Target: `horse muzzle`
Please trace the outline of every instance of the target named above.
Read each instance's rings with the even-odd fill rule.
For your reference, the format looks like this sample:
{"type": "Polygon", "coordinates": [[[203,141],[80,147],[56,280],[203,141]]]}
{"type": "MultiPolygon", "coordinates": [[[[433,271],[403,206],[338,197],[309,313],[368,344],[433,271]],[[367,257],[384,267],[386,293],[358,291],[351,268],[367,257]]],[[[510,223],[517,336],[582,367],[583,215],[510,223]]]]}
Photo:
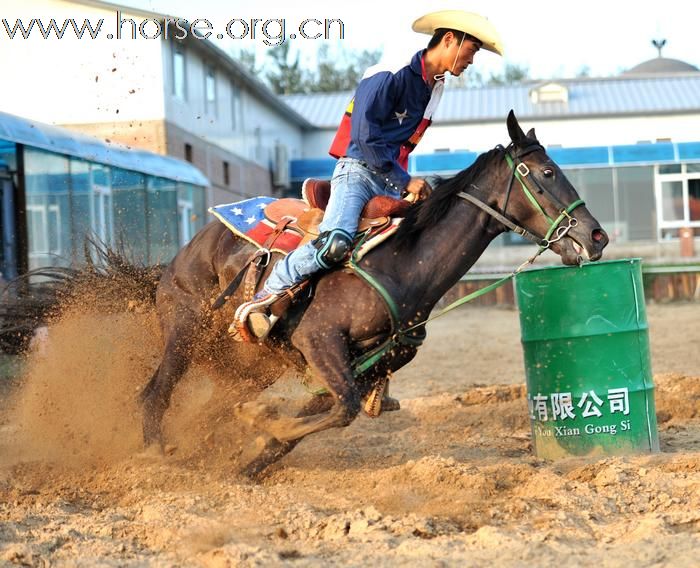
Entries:
{"type": "Polygon", "coordinates": [[[601,227],[597,225],[592,228],[581,223],[568,233],[566,237],[557,242],[552,244],[552,250],[561,256],[563,264],[568,265],[574,265],[579,264],[582,260],[595,261],[599,260],[603,256],[603,251],[609,242],[609,238],[607,234],[601,227]]]}

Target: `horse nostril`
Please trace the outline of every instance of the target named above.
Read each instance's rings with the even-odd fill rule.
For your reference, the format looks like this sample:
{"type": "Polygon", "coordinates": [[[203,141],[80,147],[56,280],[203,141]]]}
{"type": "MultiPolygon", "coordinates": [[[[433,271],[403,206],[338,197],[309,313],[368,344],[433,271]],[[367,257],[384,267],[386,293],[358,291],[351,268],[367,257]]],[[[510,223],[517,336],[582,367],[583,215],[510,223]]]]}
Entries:
{"type": "Polygon", "coordinates": [[[607,236],[605,232],[601,229],[596,229],[592,231],[592,238],[594,242],[599,242],[603,241],[607,239],[607,236]]]}

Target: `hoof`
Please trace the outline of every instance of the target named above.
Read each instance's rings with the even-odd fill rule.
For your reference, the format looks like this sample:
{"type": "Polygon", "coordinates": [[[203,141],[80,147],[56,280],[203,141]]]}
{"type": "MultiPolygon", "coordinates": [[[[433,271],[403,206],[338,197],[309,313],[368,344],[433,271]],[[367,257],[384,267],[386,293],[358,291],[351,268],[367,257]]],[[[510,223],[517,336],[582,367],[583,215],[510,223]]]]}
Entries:
{"type": "Polygon", "coordinates": [[[381,406],[382,411],[386,412],[397,411],[401,408],[400,402],[398,399],[388,396],[386,396],[382,399],[381,406]]]}
{"type": "Polygon", "coordinates": [[[274,463],[288,453],[287,444],[281,442],[271,436],[258,436],[249,446],[241,457],[241,461],[244,465],[239,470],[240,474],[251,479],[256,479],[266,468],[274,463]]]}
{"type": "Polygon", "coordinates": [[[160,460],[165,456],[163,447],[160,444],[154,443],[147,446],[141,451],[133,455],[134,458],[145,461],[153,461],[160,460]]]}
{"type": "Polygon", "coordinates": [[[252,401],[236,405],[234,409],[234,414],[236,418],[246,425],[252,428],[258,428],[268,420],[278,418],[278,413],[275,409],[268,405],[257,401],[252,401]]]}

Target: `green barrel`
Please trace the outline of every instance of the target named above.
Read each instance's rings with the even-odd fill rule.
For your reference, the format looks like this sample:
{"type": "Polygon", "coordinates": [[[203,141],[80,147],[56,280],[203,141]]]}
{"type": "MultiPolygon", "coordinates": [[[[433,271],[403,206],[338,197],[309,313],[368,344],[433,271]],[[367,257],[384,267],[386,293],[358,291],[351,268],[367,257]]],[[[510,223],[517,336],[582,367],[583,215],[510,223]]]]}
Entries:
{"type": "Polygon", "coordinates": [[[551,267],[521,272],[516,278],[516,290],[520,319],[534,451],[537,456],[551,459],[569,456],[593,456],[659,451],[647,325],[640,258],[590,263],[579,267],[551,267]]]}

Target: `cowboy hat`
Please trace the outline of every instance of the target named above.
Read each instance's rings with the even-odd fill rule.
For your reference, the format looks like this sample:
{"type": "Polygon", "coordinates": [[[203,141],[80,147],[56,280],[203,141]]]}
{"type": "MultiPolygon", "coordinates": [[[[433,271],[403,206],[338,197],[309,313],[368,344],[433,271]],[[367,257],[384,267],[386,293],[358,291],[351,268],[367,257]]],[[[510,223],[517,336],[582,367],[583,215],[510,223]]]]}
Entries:
{"type": "Polygon", "coordinates": [[[457,10],[445,10],[427,14],[417,19],[412,25],[412,29],[417,32],[433,35],[437,29],[444,28],[460,31],[468,34],[476,38],[482,43],[482,47],[499,55],[503,55],[503,46],[500,36],[492,24],[484,17],[474,13],[457,10]]]}

